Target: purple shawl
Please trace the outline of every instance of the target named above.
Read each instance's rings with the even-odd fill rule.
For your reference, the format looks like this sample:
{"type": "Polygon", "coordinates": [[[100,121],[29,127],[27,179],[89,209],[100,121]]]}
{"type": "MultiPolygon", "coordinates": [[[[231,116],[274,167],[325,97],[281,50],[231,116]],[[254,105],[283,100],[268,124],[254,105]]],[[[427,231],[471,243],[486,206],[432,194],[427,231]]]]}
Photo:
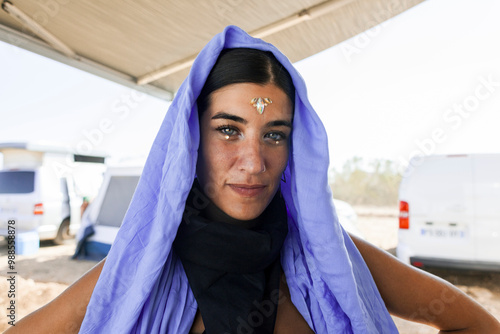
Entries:
{"type": "Polygon", "coordinates": [[[398,333],[396,328],[373,281],[370,273],[357,249],[338,222],[327,178],[329,163],[326,130],[308,100],[304,81],[288,59],[272,45],[250,36],[238,27],[229,26],[209,42],[197,57],[187,78],[181,86],[167,113],[152,147],[137,188],[117,237],[111,249],[88,306],[80,333],[158,333],[187,334],[195,316],[197,305],[180,262],[171,252],[173,241],[182,218],[185,202],[195,177],[199,136],[199,128],[196,100],[212,67],[223,48],[252,48],[272,52],[291,74],[296,90],[294,117],[290,158],[281,187],[289,212],[289,232],[281,252],[281,261],[293,302],[315,333],[398,333]]]}

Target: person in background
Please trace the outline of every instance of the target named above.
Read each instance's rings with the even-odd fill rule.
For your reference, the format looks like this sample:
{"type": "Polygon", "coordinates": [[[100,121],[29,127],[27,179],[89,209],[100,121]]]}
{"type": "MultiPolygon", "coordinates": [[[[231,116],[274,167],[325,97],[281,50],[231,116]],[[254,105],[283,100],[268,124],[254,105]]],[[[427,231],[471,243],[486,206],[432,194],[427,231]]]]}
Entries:
{"type": "Polygon", "coordinates": [[[89,202],[88,197],[83,197],[81,207],[80,206],[81,213],[81,217],[83,217],[83,215],[89,204],[89,202]]]}

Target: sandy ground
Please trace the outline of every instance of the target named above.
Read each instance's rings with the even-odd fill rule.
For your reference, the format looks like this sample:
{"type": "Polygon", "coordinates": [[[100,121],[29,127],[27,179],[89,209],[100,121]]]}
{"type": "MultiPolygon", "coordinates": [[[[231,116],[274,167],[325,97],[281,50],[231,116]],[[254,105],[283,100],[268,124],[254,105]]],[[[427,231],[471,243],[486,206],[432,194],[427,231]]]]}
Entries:
{"type": "MultiPolygon", "coordinates": [[[[42,242],[39,253],[29,256],[16,255],[16,321],[45,304],[57,296],[68,286],[97,263],[89,261],[75,261],[70,259],[75,247],[74,243],[61,246],[55,246],[49,242],[42,242]]],[[[458,271],[446,270],[433,270],[432,273],[439,276],[455,285],[480,303],[500,320],[500,273],[458,271]]],[[[397,212],[396,208],[357,207],[358,219],[358,226],[368,241],[394,254],[397,243],[397,212]]],[[[5,240],[0,240],[0,308],[5,311],[0,312],[0,332],[9,327],[6,310],[11,300],[8,296],[9,284],[7,280],[7,245],[5,240]]],[[[427,326],[412,323],[395,318],[396,324],[401,333],[422,334],[437,333],[437,330],[427,326]]]]}

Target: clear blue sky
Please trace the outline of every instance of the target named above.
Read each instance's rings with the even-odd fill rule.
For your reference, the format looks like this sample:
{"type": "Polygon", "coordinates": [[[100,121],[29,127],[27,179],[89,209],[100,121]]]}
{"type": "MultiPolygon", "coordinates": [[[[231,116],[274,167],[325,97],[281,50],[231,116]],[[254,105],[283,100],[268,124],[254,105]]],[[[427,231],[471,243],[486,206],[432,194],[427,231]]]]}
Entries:
{"type": "MultiPolygon", "coordinates": [[[[329,134],[331,163],[337,170],[351,156],[391,159],[403,165],[414,154],[435,154],[493,152],[500,153],[500,42],[500,0],[428,0],[423,3],[375,28],[296,64],[307,83],[311,101],[322,119],[329,134]]],[[[168,103],[149,96],[129,99],[133,96],[129,89],[4,43],[0,43],[0,142],[33,140],[59,142],[74,148],[91,146],[99,150],[105,150],[117,158],[146,156],[168,107],[168,103]]]]}

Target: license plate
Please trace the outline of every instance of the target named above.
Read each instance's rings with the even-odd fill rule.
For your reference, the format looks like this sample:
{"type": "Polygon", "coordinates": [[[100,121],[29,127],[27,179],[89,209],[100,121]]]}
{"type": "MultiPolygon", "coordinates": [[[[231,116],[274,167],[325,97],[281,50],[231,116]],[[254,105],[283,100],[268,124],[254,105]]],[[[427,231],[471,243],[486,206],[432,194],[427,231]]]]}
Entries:
{"type": "Polygon", "coordinates": [[[466,236],[466,231],[461,229],[455,229],[435,228],[422,228],[421,231],[421,236],[439,238],[460,239],[465,238],[466,236]]]}

